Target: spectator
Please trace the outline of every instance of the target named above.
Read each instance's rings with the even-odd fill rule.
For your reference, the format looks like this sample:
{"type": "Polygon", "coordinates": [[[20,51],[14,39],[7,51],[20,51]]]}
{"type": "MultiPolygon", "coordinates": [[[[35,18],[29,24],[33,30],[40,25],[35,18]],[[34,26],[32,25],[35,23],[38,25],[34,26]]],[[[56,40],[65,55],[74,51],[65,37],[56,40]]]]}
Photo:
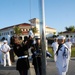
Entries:
{"type": "Polygon", "coordinates": [[[1,50],[1,45],[4,43],[0,42],[0,62],[2,66],[3,64],[3,54],[1,50]]]}
{"type": "Polygon", "coordinates": [[[70,53],[69,52],[70,55],[69,60],[71,57],[71,53],[72,41],[71,43],[70,39],[69,37],[65,43],[66,44],[68,48],[70,53]]]}
{"type": "Polygon", "coordinates": [[[56,63],[56,52],[58,48],[58,45],[57,38],[55,38],[54,41],[51,46],[52,48],[52,50],[54,54],[54,60],[56,63]]]}
{"type": "Polygon", "coordinates": [[[1,50],[4,54],[4,68],[6,65],[6,58],[8,62],[9,67],[10,65],[11,67],[10,55],[9,53],[10,49],[9,45],[7,44],[7,40],[4,40],[2,47],[1,45],[1,50]]]}

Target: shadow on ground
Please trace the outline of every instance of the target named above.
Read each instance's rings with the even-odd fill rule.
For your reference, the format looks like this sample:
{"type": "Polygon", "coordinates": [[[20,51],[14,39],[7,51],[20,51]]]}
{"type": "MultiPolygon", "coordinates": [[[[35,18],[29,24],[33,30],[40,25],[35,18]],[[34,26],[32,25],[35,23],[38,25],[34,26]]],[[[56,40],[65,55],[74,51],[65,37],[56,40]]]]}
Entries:
{"type": "MultiPolygon", "coordinates": [[[[0,65],[0,70],[15,70],[17,68],[13,65],[14,66],[8,66],[4,67],[3,65],[0,65]]],[[[0,75],[1,75],[1,74],[0,73],[0,75]]]]}

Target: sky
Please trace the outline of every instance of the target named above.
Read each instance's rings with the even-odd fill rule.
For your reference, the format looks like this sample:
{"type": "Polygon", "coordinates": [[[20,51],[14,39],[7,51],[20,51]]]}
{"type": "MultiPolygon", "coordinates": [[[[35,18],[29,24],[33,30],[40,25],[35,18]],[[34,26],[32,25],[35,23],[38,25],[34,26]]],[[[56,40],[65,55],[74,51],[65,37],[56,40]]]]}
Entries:
{"type": "MultiPolygon", "coordinates": [[[[30,23],[29,20],[33,18],[39,18],[40,20],[40,5],[39,0],[0,0],[0,29],[6,27],[22,23],[30,23]]],[[[57,32],[65,31],[65,27],[74,26],[75,26],[75,0],[44,0],[45,17],[45,21],[46,25],[52,28],[54,28],[58,31],[57,32]]]]}

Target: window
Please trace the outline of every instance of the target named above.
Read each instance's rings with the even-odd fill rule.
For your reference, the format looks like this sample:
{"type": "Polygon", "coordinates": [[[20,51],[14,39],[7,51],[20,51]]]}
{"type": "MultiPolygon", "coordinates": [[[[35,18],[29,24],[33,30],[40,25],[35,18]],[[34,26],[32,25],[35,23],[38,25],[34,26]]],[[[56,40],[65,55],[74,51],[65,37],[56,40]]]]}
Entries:
{"type": "Polygon", "coordinates": [[[9,31],[8,34],[9,36],[9,31]]]}
{"type": "Polygon", "coordinates": [[[13,35],[15,33],[13,31],[9,31],[11,32],[9,33],[13,35]]]}
{"type": "Polygon", "coordinates": [[[23,30],[26,31],[26,29],[23,30]]]}
{"type": "Polygon", "coordinates": [[[71,36],[70,36],[71,38],[73,37],[71,36]]]}
{"type": "Polygon", "coordinates": [[[23,31],[23,29],[20,30],[23,31]]]}
{"type": "Polygon", "coordinates": [[[66,35],[67,39],[69,36],[70,35],[66,35]]]}

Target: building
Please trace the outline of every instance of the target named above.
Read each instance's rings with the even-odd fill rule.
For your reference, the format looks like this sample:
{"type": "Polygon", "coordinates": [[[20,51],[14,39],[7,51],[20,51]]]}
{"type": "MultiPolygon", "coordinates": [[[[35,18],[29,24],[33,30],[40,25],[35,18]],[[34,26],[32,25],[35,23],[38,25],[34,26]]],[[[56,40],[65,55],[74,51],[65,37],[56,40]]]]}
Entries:
{"type": "Polygon", "coordinates": [[[65,39],[70,38],[72,43],[75,43],[75,31],[71,32],[73,31],[65,31],[63,32],[62,32],[58,35],[62,35],[66,37],[67,38],[65,39]]]}
{"type": "MultiPolygon", "coordinates": [[[[23,23],[11,26],[0,29],[0,40],[4,38],[5,38],[9,41],[7,42],[10,42],[10,38],[14,35],[14,28],[15,26],[19,26],[20,30],[21,28],[22,34],[19,36],[21,36],[23,40],[25,36],[28,36],[29,29],[34,28],[32,27],[36,27],[38,31],[37,32],[35,35],[36,36],[40,36],[40,26],[39,21],[40,23],[39,19],[35,18],[34,18],[29,20],[30,21],[30,25],[29,23],[23,23]]],[[[50,37],[51,36],[55,33],[56,33],[56,29],[48,27],[47,25],[46,28],[46,37],[50,37]]]]}

